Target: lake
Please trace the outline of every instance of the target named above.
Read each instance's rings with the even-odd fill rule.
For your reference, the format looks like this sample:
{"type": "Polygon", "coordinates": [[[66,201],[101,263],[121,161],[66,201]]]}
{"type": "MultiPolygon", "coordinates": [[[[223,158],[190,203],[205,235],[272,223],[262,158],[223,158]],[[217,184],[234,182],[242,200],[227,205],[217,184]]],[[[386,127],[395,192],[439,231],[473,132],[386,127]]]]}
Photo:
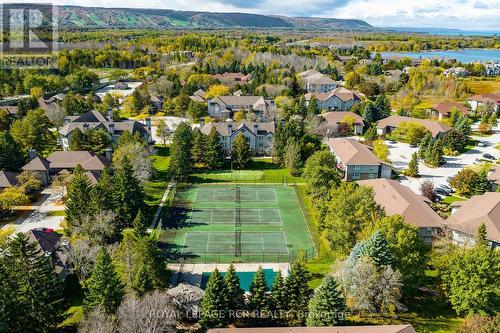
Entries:
{"type": "Polygon", "coordinates": [[[420,58],[455,59],[463,63],[480,62],[492,61],[495,62],[500,62],[500,49],[460,49],[458,50],[435,50],[431,51],[409,52],[381,52],[382,58],[401,57],[420,58]]]}

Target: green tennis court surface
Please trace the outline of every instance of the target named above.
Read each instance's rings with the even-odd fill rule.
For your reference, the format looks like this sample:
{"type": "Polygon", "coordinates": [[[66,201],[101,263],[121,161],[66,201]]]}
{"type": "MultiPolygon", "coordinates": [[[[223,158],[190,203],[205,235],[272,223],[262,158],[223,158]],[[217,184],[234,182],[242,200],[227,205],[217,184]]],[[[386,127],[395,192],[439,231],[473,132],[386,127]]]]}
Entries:
{"type": "Polygon", "coordinates": [[[177,190],[172,206],[163,224],[163,229],[159,236],[159,240],[172,257],[185,259],[192,262],[286,262],[292,260],[303,251],[309,256],[314,256],[314,246],[311,240],[303,212],[294,187],[278,185],[266,185],[202,184],[187,186],[177,190]]]}

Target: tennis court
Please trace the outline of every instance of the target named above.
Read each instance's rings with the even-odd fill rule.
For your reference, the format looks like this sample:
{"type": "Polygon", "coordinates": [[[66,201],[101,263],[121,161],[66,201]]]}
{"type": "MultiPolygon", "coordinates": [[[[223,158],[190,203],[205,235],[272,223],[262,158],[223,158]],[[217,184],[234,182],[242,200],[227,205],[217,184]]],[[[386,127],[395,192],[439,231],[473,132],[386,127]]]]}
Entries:
{"type": "Polygon", "coordinates": [[[173,203],[159,239],[174,257],[187,258],[192,262],[288,262],[301,251],[309,250],[311,254],[315,251],[306,223],[305,215],[299,202],[295,188],[290,186],[257,184],[253,185],[243,184],[239,185],[227,184],[207,184],[191,185],[177,189],[173,203]]]}

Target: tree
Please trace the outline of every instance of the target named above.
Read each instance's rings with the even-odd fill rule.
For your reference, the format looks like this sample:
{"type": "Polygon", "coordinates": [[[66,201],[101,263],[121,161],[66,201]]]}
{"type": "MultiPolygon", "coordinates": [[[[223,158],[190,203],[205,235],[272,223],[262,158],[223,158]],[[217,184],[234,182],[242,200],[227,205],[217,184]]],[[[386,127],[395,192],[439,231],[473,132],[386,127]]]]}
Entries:
{"type": "Polygon", "coordinates": [[[247,166],[250,161],[250,148],[246,138],[243,134],[240,133],[235,140],[232,146],[232,158],[233,164],[236,169],[243,169],[247,166]]]}
{"type": "Polygon", "coordinates": [[[229,305],[227,291],[224,281],[216,267],[215,269],[211,274],[208,280],[206,289],[200,305],[200,324],[203,328],[224,327],[228,321],[228,316],[229,305]]]}
{"type": "Polygon", "coordinates": [[[65,210],[66,214],[66,220],[70,229],[80,226],[83,217],[92,213],[92,208],[89,204],[91,201],[91,193],[92,187],[89,178],[85,175],[83,170],[79,164],[74,171],[72,180],[68,185],[68,196],[66,202],[66,206],[65,210]]]}
{"type": "Polygon", "coordinates": [[[114,184],[110,172],[109,168],[105,168],[101,173],[97,183],[92,187],[91,200],[91,204],[93,212],[104,211],[110,211],[114,210],[113,197],[113,190],[114,184]]]}
{"type": "Polygon", "coordinates": [[[301,315],[307,311],[308,302],[310,298],[311,290],[308,284],[310,279],[310,274],[305,267],[302,257],[292,263],[288,276],[285,283],[285,288],[287,292],[287,304],[288,316],[287,320],[289,326],[304,326],[306,317],[301,315]]]}
{"type": "Polygon", "coordinates": [[[425,157],[427,150],[428,152],[429,147],[432,143],[432,135],[429,133],[427,133],[421,140],[419,144],[419,146],[418,157],[422,159],[425,157]]]}
{"type": "Polygon", "coordinates": [[[229,310],[237,311],[242,309],[244,305],[244,292],[240,286],[240,281],[236,273],[235,266],[231,263],[224,277],[224,282],[226,286],[228,299],[228,304],[229,310]]]}
{"type": "Polygon", "coordinates": [[[414,121],[407,122],[401,122],[395,130],[390,134],[399,139],[404,140],[413,145],[419,144],[422,139],[429,133],[429,130],[424,126],[418,122],[414,121]]]}
{"type": "Polygon", "coordinates": [[[378,114],[378,110],[374,104],[370,102],[368,103],[367,103],[364,110],[363,117],[364,121],[369,124],[376,122],[379,118],[378,114]]]}
{"type": "Polygon", "coordinates": [[[330,190],[334,187],[340,186],[341,178],[339,171],[337,168],[337,163],[334,154],[326,150],[322,150],[314,153],[307,159],[302,175],[307,185],[307,192],[315,199],[319,199],[321,200],[329,198],[330,190]]]}
{"type": "Polygon", "coordinates": [[[170,149],[171,155],[169,166],[169,171],[171,175],[181,180],[186,179],[191,172],[193,163],[191,154],[192,144],[192,133],[191,128],[188,123],[182,122],[177,128],[174,133],[170,149]]]}
{"type": "Polygon", "coordinates": [[[377,139],[378,137],[377,130],[376,126],[373,125],[369,127],[369,128],[365,133],[365,139],[371,141],[373,141],[377,139]]]}
{"type": "Polygon", "coordinates": [[[197,128],[198,129],[193,130],[193,144],[191,149],[192,159],[194,163],[203,164],[205,163],[205,153],[207,148],[206,139],[205,135],[197,128]]]}
{"type": "Polygon", "coordinates": [[[417,177],[419,176],[418,161],[418,153],[416,152],[414,153],[413,153],[410,161],[408,165],[408,166],[404,172],[405,175],[412,177],[417,177]]]}
{"type": "Polygon", "coordinates": [[[311,116],[313,116],[318,114],[322,111],[319,108],[316,97],[314,96],[312,96],[307,106],[307,114],[311,116]]]}
{"type": "Polygon", "coordinates": [[[488,246],[487,232],[486,227],[484,223],[480,223],[482,224],[478,227],[476,238],[476,245],[481,246],[488,246]]]}
{"type": "Polygon", "coordinates": [[[376,156],[381,160],[386,162],[390,162],[389,158],[389,150],[387,144],[382,140],[377,140],[373,142],[373,151],[376,156]]]}
{"type": "Polygon", "coordinates": [[[333,250],[339,253],[347,255],[358,239],[362,230],[368,225],[376,220],[383,215],[383,211],[374,200],[373,191],[370,187],[360,186],[355,183],[343,183],[337,188],[332,190],[330,195],[331,199],[327,204],[327,211],[322,225],[321,226],[330,245],[333,250]]]}
{"type": "Polygon", "coordinates": [[[72,231],[87,237],[92,244],[97,245],[105,245],[117,240],[117,233],[116,216],[114,212],[110,211],[101,211],[82,216],[80,219],[78,228],[74,228],[72,231]]]}
{"type": "Polygon", "coordinates": [[[0,211],[6,211],[11,210],[13,206],[22,205],[27,203],[30,201],[28,196],[27,196],[22,188],[16,187],[10,187],[4,189],[0,194],[0,211]]]}
{"type": "Polygon", "coordinates": [[[110,256],[105,248],[101,248],[97,256],[92,273],[86,284],[87,288],[85,293],[84,308],[87,312],[98,306],[102,306],[105,312],[109,314],[114,313],[123,298],[124,292],[124,288],[112,262],[110,256]]]}
{"type": "Polygon", "coordinates": [[[135,276],[133,283],[132,288],[140,298],[141,297],[143,296],[148,292],[152,291],[154,289],[153,280],[153,279],[148,269],[145,265],[140,265],[135,276]]]}
{"type": "MultiPolygon", "coordinates": [[[[253,311],[264,312],[269,310],[269,299],[267,294],[268,288],[265,278],[264,271],[260,266],[254,275],[249,289],[250,295],[248,299],[247,307],[249,311],[253,311]]],[[[265,319],[258,316],[257,318],[253,318],[253,324],[260,326],[265,326],[267,321],[265,319]]]]}
{"type": "Polygon", "coordinates": [[[23,233],[18,233],[7,242],[6,250],[0,257],[0,309],[0,327],[7,332],[18,332],[22,333],[37,332],[46,332],[55,330],[62,319],[63,309],[62,291],[63,287],[61,281],[56,274],[50,258],[45,255],[36,243],[30,241],[27,235],[23,233]]]}
{"type": "Polygon", "coordinates": [[[331,276],[326,276],[320,286],[315,290],[314,297],[309,302],[308,307],[309,311],[307,319],[307,326],[319,327],[322,326],[333,326],[343,322],[344,318],[343,315],[347,308],[345,301],[340,291],[336,280],[331,276]]]}
{"type": "Polygon", "coordinates": [[[134,176],[141,181],[150,179],[153,173],[151,154],[149,147],[139,142],[120,142],[117,148],[113,154],[113,166],[118,169],[122,163],[122,159],[126,156],[131,164],[134,172],[134,176]]]}
{"type": "Polygon", "coordinates": [[[25,161],[25,154],[22,150],[20,145],[16,142],[9,132],[3,129],[0,133],[0,170],[17,171],[24,165],[25,161]]]}
{"type": "Polygon", "coordinates": [[[498,285],[500,277],[500,254],[496,251],[483,245],[479,244],[477,246],[457,252],[452,258],[447,269],[442,276],[443,281],[447,287],[450,303],[457,314],[466,315],[478,314],[483,315],[493,314],[498,308],[498,285]]]}
{"type": "Polygon", "coordinates": [[[285,149],[285,165],[289,172],[293,176],[299,176],[301,172],[300,171],[301,165],[302,167],[301,149],[300,145],[295,141],[290,141],[287,145],[285,149]]]}
{"type": "Polygon", "coordinates": [[[206,99],[211,99],[218,96],[222,96],[229,95],[230,91],[229,87],[226,86],[221,84],[217,84],[215,85],[211,85],[208,89],[205,94],[206,99]]]}
{"type": "Polygon", "coordinates": [[[391,105],[389,100],[385,94],[380,94],[376,99],[374,105],[377,108],[378,112],[379,119],[376,120],[379,120],[385,118],[389,116],[391,112],[391,105]]]}
{"type": "Polygon", "coordinates": [[[220,136],[217,131],[215,127],[212,127],[209,134],[206,139],[205,158],[205,162],[208,168],[213,170],[222,168],[223,163],[223,155],[222,148],[220,140],[220,136]]]}
{"type": "Polygon", "coordinates": [[[384,235],[381,231],[377,230],[367,240],[363,242],[363,246],[361,250],[361,256],[366,256],[372,258],[374,262],[377,266],[392,266],[393,260],[389,247],[388,243],[384,235]]]}
{"type": "Polygon", "coordinates": [[[13,122],[10,131],[10,133],[15,141],[26,151],[30,149],[34,149],[41,152],[48,144],[54,141],[54,137],[50,130],[51,126],[49,121],[42,109],[28,111],[26,116],[13,122]]]}
{"type": "Polygon", "coordinates": [[[134,231],[137,235],[142,237],[143,236],[146,234],[147,227],[146,221],[142,212],[140,208],[132,224],[134,228],[134,231]]]}
{"type": "Polygon", "coordinates": [[[456,175],[451,178],[449,182],[450,186],[456,190],[458,194],[466,197],[470,197],[475,194],[481,194],[476,192],[477,187],[480,180],[479,174],[470,168],[466,168],[459,171],[456,175]]]}
{"type": "Polygon", "coordinates": [[[143,206],[144,196],[139,180],[135,177],[134,172],[128,158],[124,156],[119,166],[115,172],[113,179],[114,182],[113,197],[114,206],[118,221],[121,227],[130,226],[134,217],[135,217],[139,210],[143,206]]]}
{"type": "MultiPolygon", "coordinates": [[[[282,275],[281,271],[278,271],[275,276],[271,289],[271,293],[270,306],[271,310],[279,313],[279,311],[284,311],[288,308],[287,299],[287,291],[285,288],[285,280],[282,275]]],[[[282,318],[281,317],[276,319],[279,324],[282,318]]]]}
{"type": "Polygon", "coordinates": [[[168,145],[167,144],[167,141],[169,137],[169,130],[164,119],[160,119],[157,123],[156,128],[156,136],[160,138],[163,142],[164,146],[168,145]]]}

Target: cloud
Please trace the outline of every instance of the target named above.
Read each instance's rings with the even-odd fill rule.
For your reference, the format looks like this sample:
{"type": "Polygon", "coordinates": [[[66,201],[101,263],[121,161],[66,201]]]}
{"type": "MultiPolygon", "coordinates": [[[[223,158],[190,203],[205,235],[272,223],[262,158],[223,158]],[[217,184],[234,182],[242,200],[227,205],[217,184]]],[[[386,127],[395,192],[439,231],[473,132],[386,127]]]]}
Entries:
{"type": "MultiPolygon", "coordinates": [[[[61,4],[106,7],[159,8],[179,10],[254,13],[270,15],[309,16],[362,19],[375,26],[455,28],[465,30],[500,30],[500,0],[438,0],[297,0],[150,0],[146,2],[141,2],[134,0],[94,0],[90,2],[83,0],[52,0],[57,4],[61,4]]],[[[34,0],[19,0],[15,2],[34,2],[34,0]]],[[[0,3],[12,1],[13,0],[0,0],[0,3]]]]}

